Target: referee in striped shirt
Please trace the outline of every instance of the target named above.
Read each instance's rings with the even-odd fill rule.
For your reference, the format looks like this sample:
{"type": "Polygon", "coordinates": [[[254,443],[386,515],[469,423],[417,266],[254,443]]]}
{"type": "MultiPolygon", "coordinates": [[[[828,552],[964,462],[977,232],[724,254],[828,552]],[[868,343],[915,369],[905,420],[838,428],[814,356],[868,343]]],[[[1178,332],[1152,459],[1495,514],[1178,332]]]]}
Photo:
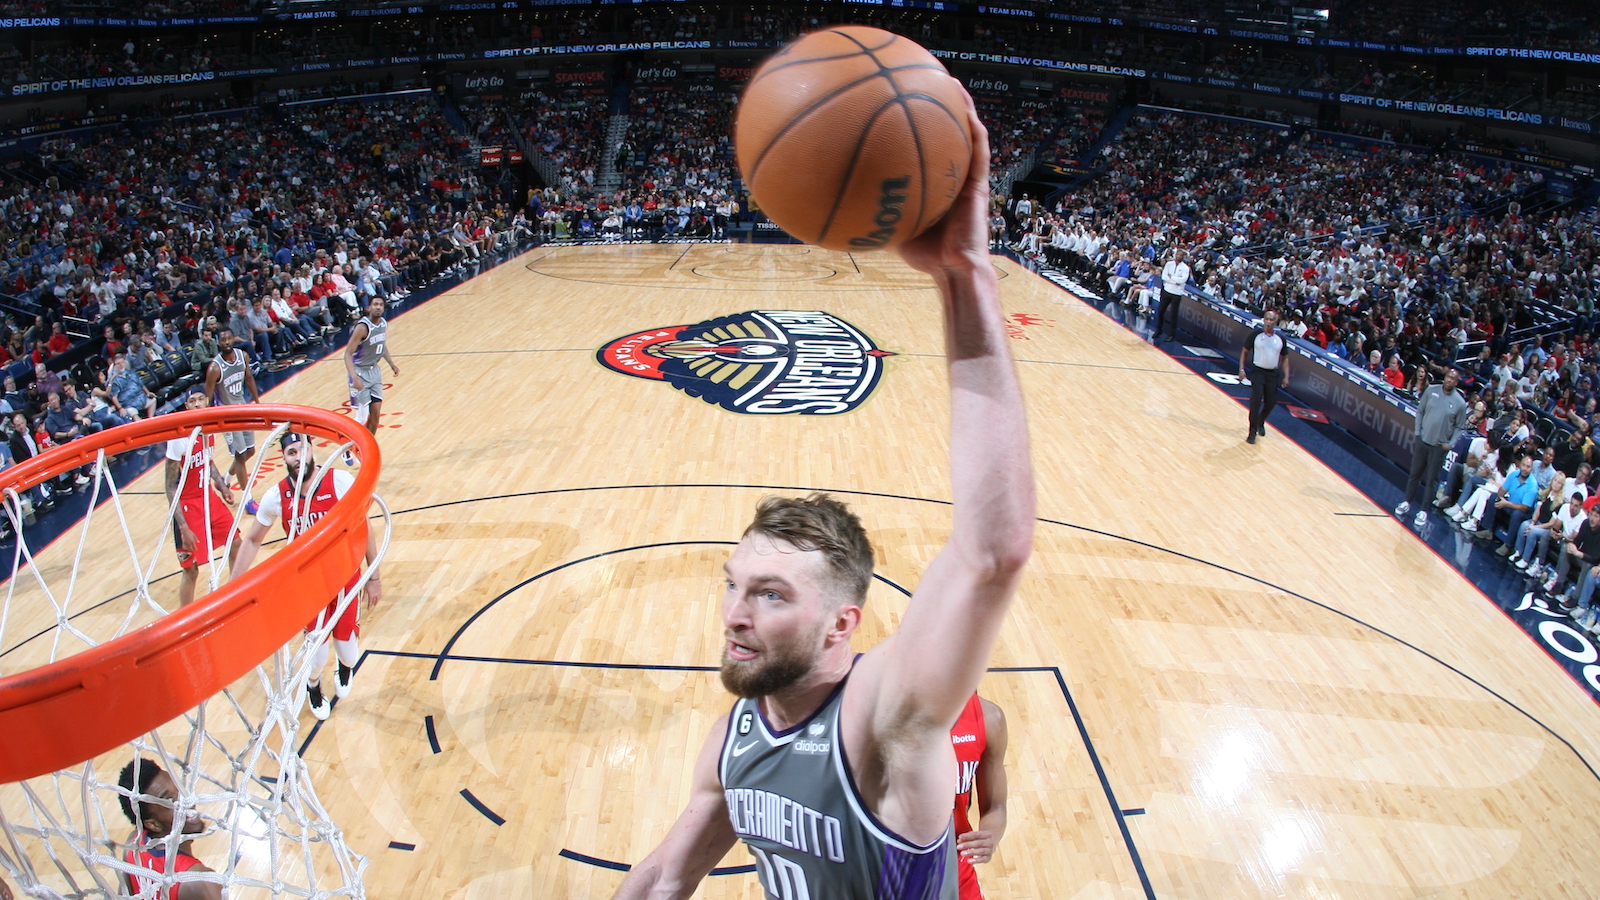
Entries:
{"type": "Polygon", "coordinates": [[[1240,358],[1240,376],[1249,378],[1251,389],[1247,442],[1254,444],[1258,436],[1265,436],[1265,422],[1276,404],[1279,386],[1287,388],[1289,380],[1289,367],[1284,336],[1276,331],[1278,314],[1274,309],[1264,312],[1262,327],[1254,331],[1243,347],[1240,358]]]}

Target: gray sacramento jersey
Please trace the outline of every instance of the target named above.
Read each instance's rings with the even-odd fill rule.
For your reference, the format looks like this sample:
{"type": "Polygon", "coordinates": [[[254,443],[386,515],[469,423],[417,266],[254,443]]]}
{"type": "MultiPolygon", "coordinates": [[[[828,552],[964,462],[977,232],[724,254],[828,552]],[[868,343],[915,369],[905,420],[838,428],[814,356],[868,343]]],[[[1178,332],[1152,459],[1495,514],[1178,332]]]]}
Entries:
{"type": "Polygon", "coordinates": [[[358,368],[376,368],[383,353],[386,341],[387,323],[386,319],[376,323],[364,316],[359,323],[367,326],[369,332],[355,354],[354,363],[358,368]]]}
{"type": "Polygon", "coordinates": [[[956,900],[958,891],[953,824],[930,846],[919,846],[892,833],[872,816],[857,793],[837,734],[845,680],[811,717],[785,732],[772,732],[755,700],[739,699],[730,716],[718,770],[731,823],[753,856],[768,900],[956,900]]]}
{"type": "Polygon", "coordinates": [[[224,359],[220,354],[214,358],[219,368],[218,390],[220,395],[219,402],[223,404],[240,404],[246,402],[245,391],[245,378],[248,365],[248,358],[242,350],[235,348],[232,355],[233,362],[224,359]]]}

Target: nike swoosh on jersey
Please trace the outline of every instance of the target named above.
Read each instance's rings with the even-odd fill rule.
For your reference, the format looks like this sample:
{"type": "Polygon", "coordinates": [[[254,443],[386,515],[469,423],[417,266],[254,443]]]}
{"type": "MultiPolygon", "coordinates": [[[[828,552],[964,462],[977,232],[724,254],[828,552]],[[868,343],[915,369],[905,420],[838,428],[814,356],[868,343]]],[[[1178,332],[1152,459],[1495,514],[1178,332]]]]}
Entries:
{"type": "Polygon", "coordinates": [[[754,741],[743,746],[735,746],[732,751],[732,757],[740,757],[754,747],[759,743],[754,741]]]}

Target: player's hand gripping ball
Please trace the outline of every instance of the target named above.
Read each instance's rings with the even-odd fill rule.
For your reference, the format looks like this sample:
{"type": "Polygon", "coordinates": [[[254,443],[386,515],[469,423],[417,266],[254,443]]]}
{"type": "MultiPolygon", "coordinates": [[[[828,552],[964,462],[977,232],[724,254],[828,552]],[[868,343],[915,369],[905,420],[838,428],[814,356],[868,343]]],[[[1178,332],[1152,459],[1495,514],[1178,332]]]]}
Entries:
{"type": "Polygon", "coordinates": [[[735,147],[744,182],[759,210],[790,235],[827,249],[857,251],[892,248],[916,236],[944,216],[965,183],[973,150],[963,89],[927,50],[905,37],[865,26],[838,26],[803,35],[767,59],[753,75],[740,100],[735,127],[735,147]]]}

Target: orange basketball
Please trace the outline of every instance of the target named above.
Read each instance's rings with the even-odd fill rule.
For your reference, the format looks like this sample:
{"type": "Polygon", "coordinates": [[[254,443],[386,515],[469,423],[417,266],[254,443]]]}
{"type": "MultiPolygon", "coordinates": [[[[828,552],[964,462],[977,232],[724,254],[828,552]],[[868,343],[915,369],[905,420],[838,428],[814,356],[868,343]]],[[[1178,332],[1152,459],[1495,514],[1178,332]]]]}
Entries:
{"type": "Polygon", "coordinates": [[[921,233],[947,212],[967,178],[973,144],[962,89],[928,51],[909,39],[869,26],[837,26],[802,36],[767,59],[753,75],[740,101],[735,128],[736,153],[745,184],[759,209],[791,236],[828,249],[860,251],[893,247],[921,233]]]}

